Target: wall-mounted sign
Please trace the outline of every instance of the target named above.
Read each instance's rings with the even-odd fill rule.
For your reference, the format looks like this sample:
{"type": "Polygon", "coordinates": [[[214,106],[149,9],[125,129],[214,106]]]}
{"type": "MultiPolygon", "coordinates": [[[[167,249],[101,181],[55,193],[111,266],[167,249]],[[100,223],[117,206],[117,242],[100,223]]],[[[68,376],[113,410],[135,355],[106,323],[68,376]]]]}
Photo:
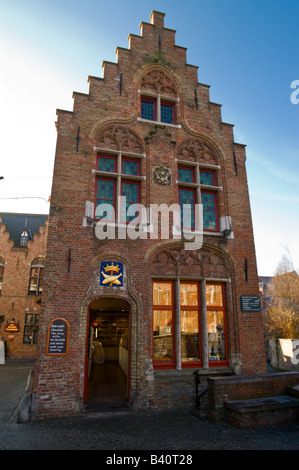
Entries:
{"type": "Polygon", "coordinates": [[[106,262],[101,262],[100,271],[100,285],[103,286],[123,286],[123,264],[118,262],[104,261],[106,262]]]}
{"type": "Polygon", "coordinates": [[[19,323],[15,323],[13,320],[9,322],[7,322],[5,329],[5,331],[13,333],[11,332],[19,332],[19,323]]]}
{"type": "Polygon", "coordinates": [[[240,296],[241,306],[241,310],[244,312],[256,312],[261,310],[261,304],[259,296],[256,296],[247,295],[243,296],[240,296]]]}
{"type": "Polygon", "coordinates": [[[67,355],[68,353],[69,326],[68,322],[63,319],[59,318],[54,320],[50,323],[48,328],[47,345],[47,355],[67,355]]]}

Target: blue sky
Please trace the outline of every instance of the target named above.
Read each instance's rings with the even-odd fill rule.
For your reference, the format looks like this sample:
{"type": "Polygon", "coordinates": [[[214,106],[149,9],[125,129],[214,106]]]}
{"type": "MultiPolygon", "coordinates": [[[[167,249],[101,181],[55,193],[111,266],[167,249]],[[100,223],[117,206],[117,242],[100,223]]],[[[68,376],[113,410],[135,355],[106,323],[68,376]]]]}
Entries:
{"type": "Polygon", "coordinates": [[[259,275],[273,275],[285,247],[289,248],[295,267],[299,269],[299,104],[291,103],[291,94],[299,99],[291,84],[299,78],[298,43],[299,0],[142,0],[138,1],[64,0],[0,0],[0,45],[1,67],[0,82],[1,176],[5,179],[0,181],[0,212],[48,213],[56,140],[56,109],[73,110],[72,91],[88,92],[87,76],[92,75],[102,77],[102,60],[116,61],[115,50],[117,46],[128,48],[128,34],[140,34],[140,21],[148,22],[152,10],[165,12],[165,26],[176,31],[176,44],[187,47],[187,63],[198,66],[198,81],[210,85],[210,100],[222,105],[222,120],[234,125],[235,141],[246,145],[248,182],[250,194],[259,275]]]}

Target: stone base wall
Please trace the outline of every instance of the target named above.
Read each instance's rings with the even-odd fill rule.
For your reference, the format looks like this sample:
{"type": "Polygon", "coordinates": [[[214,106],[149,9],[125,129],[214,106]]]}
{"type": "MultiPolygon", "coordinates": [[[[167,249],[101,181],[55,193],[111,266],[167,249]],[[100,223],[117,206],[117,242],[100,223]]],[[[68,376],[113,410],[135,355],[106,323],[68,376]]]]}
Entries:
{"type": "Polygon", "coordinates": [[[299,384],[299,372],[286,372],[284,373],[278,373],[263,375],[247,375],[230,377],[208,378],[209,394],[209,421],[216,423],[225,419],[225,402],[228,401],[277,396],[286,394],[287,388],[299,384]]]}

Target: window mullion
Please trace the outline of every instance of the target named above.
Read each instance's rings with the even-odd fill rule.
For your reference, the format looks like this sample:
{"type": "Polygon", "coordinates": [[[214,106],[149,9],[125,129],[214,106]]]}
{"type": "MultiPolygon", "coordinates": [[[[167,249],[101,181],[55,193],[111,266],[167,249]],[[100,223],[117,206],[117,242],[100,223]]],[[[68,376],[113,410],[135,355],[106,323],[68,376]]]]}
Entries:
{"type": "Polygon", "coordinates": [[[156,106],[157,104],[156,109],[157,107],[156,112],[156,121],[161,122],[161,99],[160,94],[158,94],[157,99],[156,106]]]}
{"type": "Polygon", "coordinates": [[[204,278],[200,284],[200,298],[201,314],[200,319],[201,317],[201,325],[202,347],[202,362],[204,370],[209,368],[208,351],[208,338],[207,321],[207,317],[206,294],[206,281],[204,278]]]}
{"type": "Polygon", "coordinates": [[[175,282],[175,300],[174,321],[175,329],[174,327],[175,335],[175,366],[177,370],[181,370],[181,316],[180,293],[180,280],[178,277],[175,282]]]}
{"type": "Polygon", "coordinates": [[[201,204],[202,202],[201,198],[200,181],[200,172],[199,165],[196,165],[195,171],[195,175],[196,181],[195,179],[197,186],[197,200],[198,204],[201,204]]]}
{"type": "Polygon", "coordinates": [[[36,291],[36,295],[39,295],[40,277],[41,271],[40,272],[41,268],[38,268],[37,279],[36,291]]]}
{"type": "Polygon", "coordinates": [[[121,152],[119,152],[117,158],[117,170],[118,176],[117,175],[116,193],[116,199],[115,208],[117,224],[120,224],[121,220],[121,201],[122,191],[121,186],[122,180],[121,182],[122,164],[122,156],[121,152]]]}

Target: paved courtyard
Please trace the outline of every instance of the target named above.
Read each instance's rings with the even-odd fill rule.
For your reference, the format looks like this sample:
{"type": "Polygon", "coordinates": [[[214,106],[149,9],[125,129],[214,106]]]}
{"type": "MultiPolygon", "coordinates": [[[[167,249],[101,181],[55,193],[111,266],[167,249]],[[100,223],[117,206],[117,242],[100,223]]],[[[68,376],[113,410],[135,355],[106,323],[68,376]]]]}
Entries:
{"type": "Polygon", "coordinates": [[[111,455],[118,455],[116,451],[144,451],[168,453],[175,455],[180,451],[184,452],[202,450],[299,450],[299,422],[286,425],[276,426],[253,430],[239,430],[226,423],[215,425],[206,420],[199,419],[189,412],[178,412],[150,414],[146,413],[138,414],[134,412],[94,413],[82,414],[78,416],[25,424],[17,424],[16,419],[16,413],[18,404],[24,393],[31,364],[17,364],[0,365],[0,450],[95,450],[112,451],[111,455]]]}

